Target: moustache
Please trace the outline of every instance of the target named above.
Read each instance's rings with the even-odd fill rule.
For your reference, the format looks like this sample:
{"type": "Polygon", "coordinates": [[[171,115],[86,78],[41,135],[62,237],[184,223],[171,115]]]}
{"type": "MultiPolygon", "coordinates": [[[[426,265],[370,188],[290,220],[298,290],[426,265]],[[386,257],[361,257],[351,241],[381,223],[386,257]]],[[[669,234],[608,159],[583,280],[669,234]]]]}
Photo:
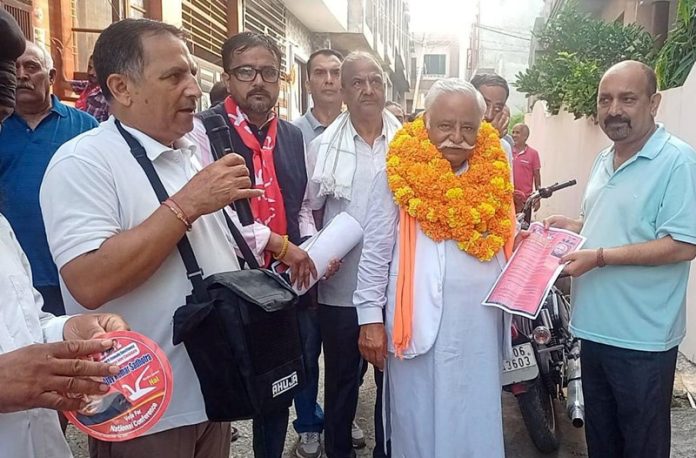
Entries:
{"type": "Polygon", "coordinates": [[[251,98],[249,97],[260,95],[270,98],[270,94],[266,91],[262,90],[256,90],[258,91],[253,91],[248,93],[246,98],[251,98]]]}
{"type": "Polygon", "coordinates": [[[438,145],[438,149],[443,149],[447,148],[454,149],[471,150],[475,148],[475,146],[473,145],[468,144],[465,140],[460,143],[455,143],[451,141],[447,140],[438,145]]]}
{"type": "Polygon", "coordinates": [[[613,124],[619,124],[623,123],[627,124],[630,129],[631,125],[631,120],[628,118],[621,116],[610,116],[605,119],[604,123],[607,127],[613,124]]]}

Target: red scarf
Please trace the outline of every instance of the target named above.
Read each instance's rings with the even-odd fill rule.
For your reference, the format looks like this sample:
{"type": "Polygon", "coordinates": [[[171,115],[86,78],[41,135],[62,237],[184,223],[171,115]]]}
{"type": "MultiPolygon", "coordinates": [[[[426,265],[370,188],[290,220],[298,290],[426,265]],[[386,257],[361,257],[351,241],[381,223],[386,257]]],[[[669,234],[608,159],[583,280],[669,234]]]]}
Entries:
{"type": "MultiPolygon", "coordinates": [[[[276,174],[273,154],[276,141],[278,118],[272,112],[267,135],[262,146],[248,125],[248,118],[229,95],[225,100],[224,104],[229,120],[247,148],[252,151],[252,160],[255,177],[254,182],[255,188],[264,190],[264,195],[250,200],[251,209],[256,221],[270,228],[272,232],[281,235],[287,235],[287,222],[283,198],[276,174]]],[[[270,253],[266,254],[266,264],[270,263],[270,253]]]]}

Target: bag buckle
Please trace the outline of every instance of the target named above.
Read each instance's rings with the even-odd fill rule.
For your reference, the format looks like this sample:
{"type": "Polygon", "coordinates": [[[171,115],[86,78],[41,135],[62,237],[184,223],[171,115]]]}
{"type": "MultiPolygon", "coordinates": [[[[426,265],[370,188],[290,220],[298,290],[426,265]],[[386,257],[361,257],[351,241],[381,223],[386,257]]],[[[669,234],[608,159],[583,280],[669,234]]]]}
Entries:
{"type": "Polygon", "coordinates": [[[196,276],[200,276],[203,277],[204,273],[202,269],[199,269],[198,271],[190,273],[187,273],[187,277],[190,279],[196,276]]]}

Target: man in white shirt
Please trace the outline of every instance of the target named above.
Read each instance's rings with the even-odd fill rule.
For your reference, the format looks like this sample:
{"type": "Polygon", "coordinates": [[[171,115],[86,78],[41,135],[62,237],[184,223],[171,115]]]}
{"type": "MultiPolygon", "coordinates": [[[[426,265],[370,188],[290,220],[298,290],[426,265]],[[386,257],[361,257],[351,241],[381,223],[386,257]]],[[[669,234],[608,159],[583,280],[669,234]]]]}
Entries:
{"type": "MultiPolygon", "coordinates": [[[[363,225],[366,221],[369,195],[366,191],[376,173],[384,167],[386,151],[390,140],[401,126],[393,115],[385,110],[385,82],[381,67],[370,54],[355,51],[346,57],[341,67],[341,93],[348,110],[339,116],[322,134],[310,144],[307,154],[308,186],[308,196],[313,210],[324,210],[323,224],[325,225],[340,212],[347,212],[363,225]]],[[[358,245],[343,258],[340,270],[331,278],[319,283],[319,318],[325,358],[325,450],[328,457],[344,458],[353,456],[351,433],[351,427],[357,405],[361,359],[357,344],[359,330],[356,310],[351,301],[357,279],[357,267],[363,245],[358,245]]]]}
{"type": "MultiPolygon", "coordinates": [[[[322,453],[320,438],[324,425],[324,412],[317,400],[319,381],[319,360],[322,345],[316,287],[303,297],[298,310],[298,320],[302,337],[306,376],[306,385],[295,395],[294,404],[297,418],[293,422],[293,426],[298,435],[298,442],[294,453],[301,458],[319,458],[322,453]]],[[[305,114],[292,122],[302,131],[305,148],[330,125],[341,112],[342,100],[340,90],[340,71],[343,55],[334,49],[319,49],[311,54],[307,61],[307,77],[306,86],[312,98],[313,106],[307,110],[305,114]]],[[[321,224],[321,216],[318,211],[314,218],[321,224]]]]}
{"type": "MultiPolygon", "coordinates": [[[[106,332],[128,329],[127,324],[117,316],[108,314],[96,314],[72,317],[67,316],[57,317],[42,311],[43,299],[32,286],[32,277],[29,263],[6,219],[0,213],[0,289],[3,293],[0,297],[0,388],[0,442],[3,448],[3,455],[15,457],[43,456],[70,457],[71,453],[62,434],[56,413],[50,410],[75,410],[81,408],[82,400],[75,396],[68,397],[65,393],[100,394],[106,390],[105,384],[89,379],[118,373],[118,367],[85,360],[86,356],[108,349],[113,343],[95,337],[106,332]]],[[[0,36],[5,44],[0,60],[0,125],[11,112],[15,103],[15,59],[23,53],[25,45],[24,37],[17,23],[4,9],[0,9],[0,36]]]]}
{"type": "Polygon", "coordinates": [[[111,347],[111,341],[98,339],[100,333],[129,329],[117,315],[101,314],[56,317],[41,310],[43,303],[42,297],[32,286],[32,278],[28,260],[18,243],[14,233],[6,219],[0,214],[0,291],[4,291],[0,298],[0,387],[0,440],[3,457],[70,457],[71,453],[63,436],[55,410],[78,410],[81,406],[81,398],[69,397],[65,393],[102,394],[107,390],[106,385],[88,378],[112,375],[118,373],[118,367],[80,359],[111,347]]]}
{"type": "Polygon", "coordinates": [[[185,233],[205,275],[239,269],[234,244],[220,210],[237,199],[257,197],[263,192],[249,189],[251,183],[242,157],[232,154],[202,169],[195,155],[196,146],[182,138],[193,128],[193,114],[201,92],[195,78],[196,67],[186,45],[184,32],[170,25],[146,19],[127,19],[110,25],[98,38],[92,57],[102,90],[109,101],[113,116],[97,128],[63,144],[49,164],[41,190],[41,203],[50,249],[60,272],[67,311],[79,312],[97,309],[121,313],[134,330],[149,336],[163,348],[173,368],[174,391],[169,409],[149,434],[130,441],[111,443],[91,440],[91,456],[102,458],[114,456],[191,458],[196,457],[228,458],[230,438],[230,424],[208,422],[196,374],[183,345],[172,345],[172,315],[185,301],[192,288],[176,246],[185,233]],[[143,148],[171,198],[162,204],[124,139],[129,133],[143,148]]]}

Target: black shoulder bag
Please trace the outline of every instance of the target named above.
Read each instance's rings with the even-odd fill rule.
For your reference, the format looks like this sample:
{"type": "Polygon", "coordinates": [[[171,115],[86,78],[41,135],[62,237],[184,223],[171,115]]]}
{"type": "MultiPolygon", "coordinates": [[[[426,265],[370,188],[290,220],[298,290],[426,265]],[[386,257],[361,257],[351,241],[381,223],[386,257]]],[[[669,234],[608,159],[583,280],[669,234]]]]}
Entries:
{"type": "MultiPolygon", "coordinates": [[[[198,377],[208,418],[212,421],[231,421],[248,418],[289,407],[296,392],[304,383],[305,377],[301,343],[295,306],[297,295],[285,279],[270,270],[261,268],[237,227],[223,209],[227,224],[250,269],[219,273],[204,278],[187,236],[183,236],[177,246],[193,287],[192,294],[186,298],[186,304],[175,311],[173,322],[173,343],[177,345],[183,342],[198,377]]],[[[116,121],[117,128],[130,147],[131,152],[147,176],[161,203],[169,197],[142,145],[116,121]]]]}

